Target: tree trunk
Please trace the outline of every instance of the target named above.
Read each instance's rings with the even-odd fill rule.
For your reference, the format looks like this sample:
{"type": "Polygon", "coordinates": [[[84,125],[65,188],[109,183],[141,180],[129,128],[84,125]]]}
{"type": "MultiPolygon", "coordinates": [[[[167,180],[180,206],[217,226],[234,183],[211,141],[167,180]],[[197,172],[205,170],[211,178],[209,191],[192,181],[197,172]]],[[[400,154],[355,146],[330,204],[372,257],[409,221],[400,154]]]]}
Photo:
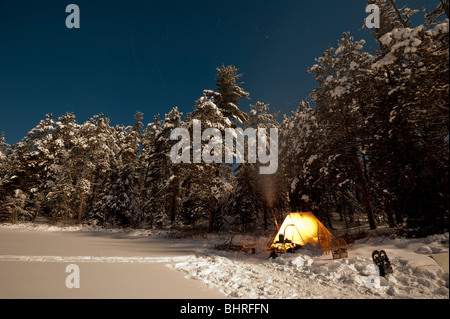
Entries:
{"type": "Polygon", "coordinates": [[[386,210],[387,217],[388,219],[388,223],[390,228],[394,228],[396,224],[394,218],[394,216],[392,212],[392,207],[391,203],[387,203],[385,208],[386,210]]]}
{"type": "Polygon", "coordinates": [[[397,204],[394,212],[396,223],[396,224],[401,225],[403,224],[403,217],[401,212],[398,206],[397,204]]]}
{"type": "Polygon", "coordinates": [[[357,170],[361,188],[361,192],[363,196],[364,203],[369,224],[371,230],[372,229],[373,230],[377,228],[375,222],[373,214],[372,206],[370,200],[367,184],[361,164],[361,163],[358,157],[357,151],[355,148],[353,151],[354,155],[354,158],[355,166],[357,170]]]}
{"type": "Polygon", "coordinates": [[[176,216],[177,199],[178,195],[177,179],[175,178],[172,182],[172,193],[171,200],[170,215],[170,219],[172,223],[175,222],[176,216]]]}
{"type": "Polygon", "coordinates": [[[42,195],[40,194],[36,197],[34,198],[35,202],[35,213],[33,217],[33,222],[36,222],[36,220],[39,214],[39,212],[42,207],[42,195]]]}
{"type": "Polygon", "coordinates": [[[209,222],[208,233],[212,233],[214,229],[214,221],[213,200],[213,196],[211,193],[209,201],[209,222]]]}
{"type": "Polygon", "coordinates": [[[81,223],[83,207],[84,206],[85,194],[86,193],[82,192],[79,206],[77,222],[79,224],[81,223]]]}

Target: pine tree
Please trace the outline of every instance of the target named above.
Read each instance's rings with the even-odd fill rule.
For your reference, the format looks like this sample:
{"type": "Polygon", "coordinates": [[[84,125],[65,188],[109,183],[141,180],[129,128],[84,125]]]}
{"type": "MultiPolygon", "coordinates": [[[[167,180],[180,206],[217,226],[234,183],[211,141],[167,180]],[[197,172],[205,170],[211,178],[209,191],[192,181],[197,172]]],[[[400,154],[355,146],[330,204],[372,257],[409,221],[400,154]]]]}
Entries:
{"type": "Polygon", "coordinates": [[[179,207],[179,200],[180,184],[182,180],[182,172],[179,166],[173,163],[170,158],[170,151],[175,142],[170,140],[171,131],[176,128],[180,128],[185,125],[182,120],[182,114],[175,106],[165,117],[163,121],[158,124],[156,129],[154,128],[150,136],[152,140],[151,145],[151,150],[147,151],[147,159],[149,168],[147,184],[149,185],[150,192],[146,207],[150,212],[152,221],[160,228],[168,221],[175,222],[179,207]]]}
{"type": "Polygon", "coordinates": [[[293,112],[291,116],[285,116],[280,126],[280,153],[281,165],[286,177],[286,181],[290,187],[289,191],[291,211],[313,211],[313,207],[318,205],[312,201],[312,183],[318,179],[318,171],[310,166],[321,156],[320,146],[327,142],[321,138],[317,120],[314,114],[314,110],[307,101],[302,101],[296,111],[293,112]]]}
{"type": "Polygon", "coordinates": [[[9,171],[4,177],[3,184],[3,189],[9,196],[13,196],[17,189],[21,190],[30,201],[26,204],[28,213],[26,219],[35,220],[41,214],[48,215],[49,209],[44,199],[46,192],[46,175],[52,163],[53,155],[50,150],[49,145],[56,126],[51,114],[47,114],[45,119],[40,121],[38,125],[29,132],[26,137],[13,148],[9,157],[8,155],[9,171]]]}
{"type": "Polygon", "coordinates": [[[7,173],[10,159],[8,158],[7,153],[11,146],[6,143],[4,133],[2,133],[4,132],[0,133],[0,190],[2,189],[3,181],[4,183],[5,176],[7,173]]]}
{"type": "Polygon", "coordinates": [[[89,190],[85,196],[85,204],[82,210],[87,221],[94,223],[104,221],[104,214],[101,210],[108,190],[106,186],[111,184],[111,175],[121,169],[120,160],[120,149],[115,128],[110,125],[110,120],[102,114],[94,116],[81,126],[82,133],[85,138],[86,142],[85,148],[87,161],[85,167],[85,178],[89,183],[89,190]]]}
{"type": "Polygon", "coordinates": [[[411,22],[411,16],[421,11],[416,9],[411,9],[405,6],[401,8],[398,7],[395,0],[369,0],[367,4],[374,4],[378,6],[380,10],[380,28],[374,29],[370,31],[375,34],[376,41],[380,43],[380,48],[383,49],[383,44],[380,40],[381,37],[387,33],[397,28],[406,28],[410,26],[411,22]]]}
{"type": "MultiPolygon", "coordinates": [[[[223,155],[225,151],[223,143],[218,148],[208,149],[206,148],[215,136],[203,136],[203,138],[208,144],[203,143],[200,147],[192,145],[192,157],[199,156],[196,152],[201,152],[203,160],[201,163],[195,163],[186,165],[186,172],[189,188],[187,198],[190,198],[189,205],[185,208],[184,213],[190,214],[194,209],[196,212],[196,217],[190,219],[200,219],[200,216],[208,215],[208,231],[211,232],[221,224],[220,216],[216,214],[222,198],[217,191],[223,189],[223,185],[227,185],[226,177],[231,168],[227,165],[222,164],[223,159],[223,155]],[[218,162],[207,163],[204,155],[212,157],[222,154],[218,162]],[[199,194],[188,194],[199,187],[204,190],[199,194]],[[201,209],[193,208],[198,205],[201,209]],[[194,183],[198,185],[193,186],[194,183]]],[[[219,134],[221,139],[225,138],[222,133],[233,124],[222,112],[206,92],[202,97],[196,101],[196,106],[193,111],[186,116],[187,127],[192,137],[196,121],[201,124],[202,130],[207,128],[215,129],[216,134],[219,134]]]]}
{"type": "Polygon", "coordinates": [[[242,99],[248,99],[250,94],[241,87],[243,83],[238,81],[244,76],[238,73],[239,69],[232,65],[228,66],[221,65],[223,66],[217,69],[217,73],[216,82],[217,92],[206,90],[204,92],[217,106],[225,117],[229,118],[235,125],[242,125],[249,120],[246,113],[239,109],[238,105],[242,99]]]}
{"type": "Polygon", "coordinates": [[[4,132],[1,132],[0,135],[0,160],[3,160],[6,156],[6,152],[7,150],[10,146],[6,143],[5,139],[4,132]]]}
{"type": "Polygon", "coordinates": [[[369,189],[367,173],[364,169],[364,161],[365,137],[364,124],[365,116],[363,106],[367,98],[366,85],[363,84],[367,81],[364,70],[368,70],[366,66],[372,59],[371,55],[362,51],[365,41],[355,41],[347,32],[339,42],[339,49],[330,48],[316,61],[320,62],[308,71],[314,75],[320,86],[314,89],[312,94],[313,100],[316,105],[316,114],[320,127],[329,141],[325,144],[330,147],[324,151],[328,156],[327,171],[328,175],[333,168],[333,174],[335,179],[344,177],[359,186],[369,224],[371,229],[376,229],[375,219],[369,189]]]}
{"type": "Polygon", "coordinates": [[[13,193],[5,196],[0,202],[0,221],[9,222],[16,222],[20,220],[27,219],[28,212],[26,211],[25,207],[28,199],[26,195],[22,190],[16,189],[13,193]]]}
{"type": "Polygon", "coordinates": [[[134,226],[137,208],[137,197],[135,185],[135,173],[133,164],[128,163],[119,170],[112,172],[109,184],[105,185],[107,189],[102,201],[96,204],[99,206],[96,210],[100,213],[100,223],[104,226],[134,226]]]}
{"type": "MultiPolygon", "coordinates": [[[[270,211],[277,208],[280,213],[286,208],[285,205],[288,201],[285,195],[287,192],[283,168],[279,166],[277,172],[271,175],[263,175],[259,174],[261,165],[260,163],[252,164],[247,163],[243,165],[253,165],[257,173],[258,171],[255,181],[251,180],[248,182],[257,184],[257,194],[250,197],[255,197],[259,194],[259,202],[253,206],[261,208],[254,213],[259,217],[262,209],[262,213],[264,228],[267,229],[268,225],[268,220],[271,214],[270,211]]],[[[266,129],[268,141],[270,137],[269,134],[270,129],[278,129],[280,125],[277,120],[278,114],[272,110],[268,104],[259,101],[255,104],[250,104],[249,121],[249,126],[255,130],[266,129]]],[[[272,140],[271,143],[276,142],[272,140]]]]}
{"type": "MultiPolygon", "coordinates": [[[[227,207],[227,212],[229,215],[238,217],[243,228],[244,233],[250,229],[250,225],[256,223],[264,208],[263,206],[262,195],[259,187],[258,178],[258,174],[256,170],[255,165],[247,163],[242,165],[235,171],[236,177],[236,184],[230,197],[227,207]]],[[[266,225],[267,221],[265,221],[266,225]]]]}
{"type": "Polygon", "coordinates": [[[152,225],[153,223],[153,218],[152,213],[153,209],[151,205],[152,203],[152,193],[155,193],[154,187],[151,176],[153,163],[156,158],[155,153],[156,150],[155,145],[157,138],[160,133],[162,122],[158,115],[154,117],[154,121],[148,124],[144,130],[141,137],[141,143],[142,149],[139,156],[139,169],[138,176],[139,210],[137,219],[139,223],[143,222],[152,225]]]}
{"type": "Polygon", "coordinates": [[[78,131],[79,127],[75,120],[74,113],[68,113],[58,118],[55,127],[47,149],[50,153],[48,159],[49,159],[45,177],[45,198],[48,205],[53,222],[70,219],[75,216],[75,208],[74,204],[77,197],[75,186],[78,173],[76,152],[78,140],[78,131]]]}
{"type": "Polygon", "coordinates": [[[367,128],[374,138],[370,141],[369,155],[378,186],[380,197],[384,197],[386,209],[396,214],[396,221],[390,216],[390,224],[402,222],[402,215],[407,217],[413,227],[417,227],[416,221],[422,222],[422,227],[426,224],[442,224],[443,211],[448,211],[448,205],[444,204],[445,192],[437,191],[448,181],[447,166],[441,159],[448,157],[448,83],[448,21],[432,23],[428,22],[413,28],[402,26],[386,32],[379,40],[383,48],[378,53],[370,68],[373,72],[372,81],[373,95],[367,108],[373,115],[371,122],[367,128]]]}
{"type": "Polygon", "coordinates": [[[13,155],[10,151],[10,145],[7,144],[5,139],[3,131],[0,135],[0,222],[6,222],[17,221],[17,213],[16,215],[16,219],[12,211],[15,205],[14,196],[15,195],[14,188],[14,178],[10,175],[12,170],[12,164],[11,166],[13,155]]]}

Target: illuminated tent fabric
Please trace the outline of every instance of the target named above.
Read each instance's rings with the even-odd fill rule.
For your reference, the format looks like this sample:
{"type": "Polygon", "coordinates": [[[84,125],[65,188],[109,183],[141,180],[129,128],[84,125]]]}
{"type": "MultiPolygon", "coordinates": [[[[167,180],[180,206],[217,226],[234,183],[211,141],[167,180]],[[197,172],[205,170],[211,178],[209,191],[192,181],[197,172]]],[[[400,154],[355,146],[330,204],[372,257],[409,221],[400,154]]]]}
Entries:
{"type": "Polygon", "coordinates": [[[307,244],[319,244],[323,251],[326,252],[330,251],[331,240],[333,236],[323,224],[310,212],[303,212],[301,213],[291,213],[287,215],[273,241],[270,248],[275,249],[285,249],[305,246],[307,244]]]}
{"type": "Polygon", "coordinates": [[[442,253],[440,254],[431,254],[430,257],[432,257],[441,268],[448,274],[449,274],[449,254],[447,253],[442,253]]]}

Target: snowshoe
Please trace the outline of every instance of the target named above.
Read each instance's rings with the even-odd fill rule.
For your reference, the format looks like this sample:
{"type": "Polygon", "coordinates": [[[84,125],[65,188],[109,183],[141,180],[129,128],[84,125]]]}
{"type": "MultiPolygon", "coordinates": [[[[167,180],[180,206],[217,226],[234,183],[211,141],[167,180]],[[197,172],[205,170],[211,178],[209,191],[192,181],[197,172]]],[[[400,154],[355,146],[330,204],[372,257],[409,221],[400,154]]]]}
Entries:
{"type": "Polygon", "coordinates": [[[393,271],[390,261],[385,251],[383,250],[379,251],[375,250],[372,254],[372,258],[375,264],[378,266],[379,270],[379,275],[383,277],[384,277],[388,274],[391,274],[393,271]]]}
{"type": "Polygon", "coordinates": [[[372,256],[373,261],[378,268],[379,272],[379,275],[384,277],[385,275],[384,268],[380,257],[380,253],[378,250],[374,250],[376,251],[373,251],[372,256]]]}
{"type": "Polygon", "coordinates": [[[383,267],[385,274],[391,274],[393,271],[390,261],[385,251],[383,250],[382,249],[379,253],[380,261],[383,266],[383,267]]]}
{"type": "Polygon", "coordinates": [[[372,252],[372,260],[373,260],[375,264],[379,264],[380,263],[379,252],[380,251],[376,250],[372,252]]]}

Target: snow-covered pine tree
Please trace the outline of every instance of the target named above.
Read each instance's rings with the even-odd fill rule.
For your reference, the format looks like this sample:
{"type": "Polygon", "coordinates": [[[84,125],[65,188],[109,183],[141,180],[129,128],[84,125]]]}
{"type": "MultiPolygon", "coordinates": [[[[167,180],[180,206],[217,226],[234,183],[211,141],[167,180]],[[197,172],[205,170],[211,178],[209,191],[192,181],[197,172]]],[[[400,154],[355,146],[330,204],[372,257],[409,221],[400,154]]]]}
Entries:
{"type": "Polygon", "coordinates": [[[239,109],[239,104],[242,99],[248,99],[250,94],[241,87],[244,83],[243,82],[239,82],[243,75],[238,73],[239,69],[233,65],[227,66],[222,65],[222,67],[217,68],[216,84],[217,92],[205,89],[204,94],[210,97],[220,110],[222,112],[223,116],[228,118],[232,121],[233,125],[241,126],[248,121],[248,116],[246,113],[239,109]]]}
{"type": "MultiPolygon", "coordinates": [[[[227,214],[239,218],[240,223],[244,232],[249,231],[251,225],[255,226],[258,219],[262,214],[264,216],[264,210],[262,196],[259,183],[258,182],[258,173],[254,164],[245,163],[247,164],[242,164],[235,170],[236,178],[236,184],[227,204],[227,214]]],[[[264,221],[267,229],[267,217],[264,221]]]]}
{"type": "Polygon", "coordinates": [[[100,217],[100,223],[104,226],[134,226],[136,214],[138,208],[137,203],[137,194],[135,186],[135,171],[134,166],[130,163],[123,165],[120,170],[111,172],[109,184],[105,185],[107,189],[104,194],[101,202],[97,203],[97,207],[96,209],[98,212],[97,216],[100,217]]]}
{"type": "Polygon", "coordinates": [[[78,147],[78,135],[79,126],[75,120],[75,115],[72,113],[66,113],[55,122],[55,128],[52,135],[46,135],[49,137],[47,150],[49,151],[48,160],[49,165],[45,173],[45,199],[53,222],[61,220],[68,220],[76,215],[75,203],[77,196],[75,186],[77,177],[79,173],[77,164],[78,160],[76,155],[78,147]]]}
{"type": "Polygon", "coordinates": [[[140,139],[142,131],[143,123],[142,124],[143,116],[143,112],[137,112],[134,116],[135,123],[131,126],[117,126],[115,132],[116,130],[118,144],[120,148],[120,152],[119,154],[121,165],[125,165],[130,164],[136,167],[138,165],[137,161],[140,150],[140,139]]]}
{"type": "Polygon", "coordinates": [[[428,21],[424,24],[414,27],[402,25],[386,32],[378,39],[382,45],[370,67],[372,93],[370,101],[365,108],[373,115],[366,128],[372,137],[368,154],[377,183],[379,202],[384,203],[391,225],[403,222],[402,214],[410,220],[427,220],[427,224],[442,224],[443,211],[448,211],[448,205],[444,203],[448,197],[448,193],[437,191],[448,179],[448,164],[443,162],[442,158],[448,158],[448,63],[448,21],[436,19],[435,23],[428,21]],[[395,212],[396,220],[392,216],[395,212]]]}
{"type": "Polygon", "coordinates": [[[47,114],[45,119],[40,121],[37,126],[30,131],[27,136],[12,149],[11,153],[8,157],[8,163],[9,169],[3,177],[2,186],[2,191],[9,196],[14,196],[16,190],[21,190],[29,200],[26,204],[27,208],[26,211],[27,215],[20,217],[27,220],[35,220],[39,214],[48,215],[49,209],[47,208],[43,199],[45,195],[46,173],[50,167],[52,159],[52,155],[49,149],[49,142],[54,132],[55,124],[51,114],[47,114]]]}
{"type": "Polygon", "coordinates": [[[374,4],[378,6],[380,10],[380,28],[371,29],[371,33],[374,33],[376,41],[380,43],[380,48],[383,49],[383,44],[380,39],[383,35],[397,28],[406,28],[410,26],[411,22],[411,16],[421,11],[416,9],[411,9],[406,6],[399,8],[395,0],[369,0],[367,4],[374,4]]]}
{"type": "Polygon", "coordinates": [[[4,132],[1,132],[0,135],[0,160],[3,160],[6,156],[6,152],[9,147],[10,147],[6,142],[4,132]]]}
{"type": "Polygon", "coordinates": [[[14,217],[9,208],[9,204],[7,202],[13,195],[13,189],[11,181],[11,177],[8,172],[12,172],[11,162],[13,155],[7,150],[11,147],[6,143],[3,131],[0,135],[0,222],[6,222],[13,221],[14,217]],[[7,157],[7,152],[10,154],[7,157]]]}
{"type": "MultiPolygon", "coordinates": [[[[289,195],[291,211],[312,211],[323,223],[332,228],[331,214],[341,212],[335,210],[337,201],[342,199],[337,195],[350,186],[349,180],[342,177],[336,178],[335,170],[331,165],[338,160],[330,156],[330,142],[324,130],[320,128],[314,109],[308,101],[302,101],[296,111],[289,117],[285,116],[280,128],[280,151],[281,167],[285,174],[286,184],[290,189],[285,190],[289,195]]],[[[354,206],[355,202],[347,201],[347,206],[354,206]]]]}
{"type": "Polygon", "coordinates": [[[311,190],[312,182],[319,178],[313,175],[319,173],[308,166],[321,156],[320,146],[325,142],[319,139],[319,130],[317,121],[314,115],[314,110],[307,101],[302,101],[297,109],[293,112],[291,116],[285,116],[280,126],[280,163],[286,177],[286,181],[290,186],[289,197],[292,211],[313,211],[311,196],[311,190]]]}
{"type": "Polygon", "coordinates": [[[115,224],[120,225],[137,227],[140,221],[142,203],[138,197],[140,185],[139,182],[140,162],[139,160],[141,131],[142,127],[143,113],[137,112],[134,116],[135,123],[131,126],[117,125],[114,129],[116,148],[118,153],[114,154],[117,162],[117,167],[109,173],[108,183],[112,189],[109,192],[103,193],[101,203],[96,205],[102,209],[103,221],[113,225],[115,224]],[[125,192],[122,197],[116,192],[121,192],[125,192]],[[113,202],[114,199],[118,202],[113,202]]]}
{"type": "Polygon", "coordinates": [[[173,129],[186,126],[182,120],[182,114],[176,106],[165,116],[163,121],[156,128],[153,128],[149,137],[151,141],[149,145],[144,149],[147,157],[147,167],[149,167],[147,182],[150,190],[149,196],[144,208],[150,212],[152,223],[161,228],[168,220],[174,223],[179,209],[179,200],[180,184],[183,178],[183,172],[181,167],[171,162],[170,153],[172,147],[176,142],[170,140],[170,135],[173,129]],[[151,149],[147,152],[147,147],[151,145],[151,149]]]}
{"type": "Polygon", "coordinates": [[[10,222],[16,222],[23,219],[29,214],[25,209],[28,199],[28,198],[21,189],[16,189],[13,193],[8,195],[0,201],[0,220],[10,222]],[[1,218],[7,216],[7,219],[1,218]]]}
{"type": "MultiPolygon", "coordinates": [[[[199,150],[202,154],[203,162],[184,165],[183,169],[186,169],[186,176],[188,188],[185,195],[185,206],[183,212],[188,215],[195,211],[197,215],[189,219],[198,221],[203,215],[208,215],[208,231],[212,232],[222,223],[216,213],[221,201],[226,196],[228,187],[223,187],[229,184],[227,181],[228,172],[231,170],[231,166],[223,164],[224,142],[218,149],[209,147],[212,140],[219,137],[224,140],[223,132],[228,128],[232,128],[232,122],[213,101],[208,92],[204,92],[203,96],[196,101],[196,106],[193,111],[186,116],[186,125],[192,137],[196,120],[201,124],[202,131],[207,128],[216,129],[216,134],[209,136],[203,136],[204,140],[199,150]],[[206,163],[205,156],[215,157],[220,157],[210,163],[206,163]],[[197,206],[202,207],[202,209],[192,207],[197,206]],[[199,188],[203,191],[198,193],[199,188]],[[198,192],[195,194],[191,192],[198,192]]],[[[192,147],[192,155],[194,158],[194,147],[192,147]]]]}
{"type": "MultiPolygon", "coordinates": [[[[166,164],[168,168],[168,177],[166,181],[166,188],[168,203],[168,208],[167,212],[170,220],[173,224],[176,220],[176,218],[179,211],[181,201],[180,196],[180,192],[181,184],[184,178],[184,166],[175,164],[168,158],[166,158],[166,164]]],[[[166,117],[163,123],[163,131],[162,131],[164,135],[169,134],[176,128],[181,128],[187,126],[182,119],[183,114],[179,111],[178,107],[174,107],[171,111],[166,117]]],[[[175,142],[168,140],[167,143],[167,147],[171,149],[175,142]]]]}
{"type": "MultiPolygon", "coordinates": [[[[289,199],[286,195],[288,191],[284,171],[282,165],[279,165],[277,172],[275,174],[265,175],[258,174],[255,181],[249,180],[250,183],[256,182],[260,203],[256,203],[256,206],[260,206],[263,210],[255,211],[256,216],[262,216],[264,228],[268,229],[268,224],[272,214],[269,210],[273,209],[281,213],[285,210],[287,204],[289,199]]],[[[251,127],[255,129],[266,129],[268,141],[270,137],[269,135],[270,129],[275,128],[279,129],[280,125],[277,120],[278,114],[267,104],[259,101],[255,104],[250,104],[249,123],[248,127],[251,127]]],[[[256,164],[245,163],[244,165],[253,165],[257,173],[260,172],[261,163],[257,162],[256,164]]],[[[255,195],[249,197],[255,197],[255,195]]],[[[283,216],[278,217],[283,218],[283,216]]]]}
{"type": "Polygon", "coordinates": [[[329,146],[322,151],[327,155],[328,160],[325,172],[328,180],[333,179],[336,184],[348,180],[359,186],[369,224],[371,229],[376,229],[375,219],[369,192],[368,178],[365,163],[364,151],[366,147],[365,140],[364,120],[367,116],[362,108],[367,98],[365,88],[367,64],[372,60],[372,56],[366,52],[362,52],[365,40],[357,41],[348,33],[344,33],[343,38],[338,42],[339,46],[336,50],[330,47],[321,58],[315,59],[320,63],[313,66],[309,71],[320,85],[312,91],[313,101],[316,105],[316,114],[320,129],[322,129],[328,141],[322,146],[329,146]]]}
{"type": "Polygon", "coordinates": [[[86,152],[88,160],[86,164],[86,178],[90,184],[90,190],[85,198],[86,202],[84,210],[86,218],[89,222],[95,223],[98,222],[103,223],[105,214],[102,209],[108,189],[108,185],[111,185],[111,176],[113,172],[117,172],[121,169],[119,153],[120,149],[115,130],[110,124],[110,120],[105,118],[103,114],[99,114],[92,117],[82,126],[83,134],[86,140],[86,152]]]}
{"type": "Polygon", "coordinates": [[[5,139],[4,132],[1,132],[0,135],[0,189],[2,189],[3,181],[4,183],[5,176],[8,170],[8,164],[9,160],[7,156],[7,152],[10,148],[10,145],[7,144],[5,139]]]}
{"type": "Polygon", "coordinates": [[[153,165],[155,157],[155,146],[156,140],[160,133],[162,122],[159,118],[159,114],[153,117],[153,122],[149,123],[142,133],[141,140],[141,146],[142,148],[138,158],[139,163],[138,166],[138,186],[139,210],[137,218],[138,223],[145,223],[152,226],[153,222],[152,208],[151,206],[152,200],[153,184],[151,178],[151,169],[153,165]]]}

